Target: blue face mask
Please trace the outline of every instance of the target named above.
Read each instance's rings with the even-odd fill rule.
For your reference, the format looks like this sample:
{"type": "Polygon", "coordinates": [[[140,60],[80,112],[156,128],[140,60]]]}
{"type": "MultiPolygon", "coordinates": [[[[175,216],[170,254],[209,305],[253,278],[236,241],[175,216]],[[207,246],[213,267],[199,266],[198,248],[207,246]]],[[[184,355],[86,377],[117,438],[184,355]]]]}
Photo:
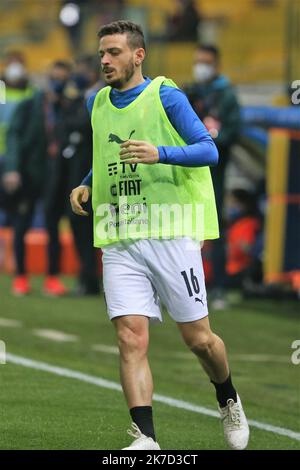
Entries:
{"type": "Polygon", "coordinates": [[[83,91],[87,89],[89,85],[88,79],[87,79],[86,75],[79,73],[72,75],[72,79],[75,83],[79,90],[83,91]]]}
{"type": "Polygon", "coordinates": [[[232,222],[240,218],[243,214],[244,213],[243,210],[237,207],[228,207],[226,210],[226,219],[231,222],[232,222]]]}
{"type": "Polygon", "coordinates": [[[66,84],[66,81],[64,80],[54,79],[50,78],[49,83],[50,90],[59,95],[62,94],[66,84]]]}

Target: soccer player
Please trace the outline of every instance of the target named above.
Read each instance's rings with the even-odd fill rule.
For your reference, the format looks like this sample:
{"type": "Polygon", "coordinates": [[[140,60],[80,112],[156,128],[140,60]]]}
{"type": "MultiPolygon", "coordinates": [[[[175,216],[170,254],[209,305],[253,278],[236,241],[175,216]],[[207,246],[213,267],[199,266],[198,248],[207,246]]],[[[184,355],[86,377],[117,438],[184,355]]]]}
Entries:
{"type": "Polygon", "coordinates": [[[160,449],[155,434],[152,413],[153,382],[147,356],[150,321],[161,320],[160,301],[165,305],[171,317],[177,324],[186,344],[197,357],[215,388],[226,441],[232,449],[244,449],[248,444],[249,430],[240,399],[232,383],[224,343],[210,328],[199,239],[218,238],[217,216],[209,166],[217,164],[218,154],[211,137],[191,107],[186,97],[171,80],[159,76],[152,80],[142,75],[142,66],[145,56],[145,46],[143,32],[139,26],[129,21],[117,21],[102,27],[99,32],[99,53],[106,86],[88,101],[93,129],[93,168],[79,187],[72,191],[70,198],[73,211],[79,215],[86,215],[83,205],[91,194],[94,213],[94,245],[103,249],[103,282],[109,317],[115,326],[119,345],[121,382],[133,423],[129,434],[135,439],[127,449],[160,449]],[[169,207],[176,212],[164,218],[169,207]]]}

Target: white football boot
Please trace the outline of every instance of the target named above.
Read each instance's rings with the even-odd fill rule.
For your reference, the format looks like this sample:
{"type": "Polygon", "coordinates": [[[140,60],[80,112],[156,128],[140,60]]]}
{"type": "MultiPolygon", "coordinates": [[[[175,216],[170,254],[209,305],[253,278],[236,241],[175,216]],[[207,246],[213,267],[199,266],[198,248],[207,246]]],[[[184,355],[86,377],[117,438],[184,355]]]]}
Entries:
{"type": "Polygon", "coordinates": [[[160,450],[158,443],[154,441],[151,437],[148,437],[141,433],[141,432],[138,426],[133,422],[132,424],[133,432],[131,429],[127,430],[127,433],[131,436],[135,438],[135,439],[129,447],[126,447],[121,450],[160,450]]]}
{"type": "Polygon", "coordinates": [[[227,399],[227,406],[223,407],[224,408],[219,407],[221,418],[222,423],[223,421],[224,436],[227,443],[231,449],[238,450],[242,450],[246,448],[248,443],[249,437],[249,428],[245,414],[239,397],[237,394],[237,403],[232,399],[227,399]]]}

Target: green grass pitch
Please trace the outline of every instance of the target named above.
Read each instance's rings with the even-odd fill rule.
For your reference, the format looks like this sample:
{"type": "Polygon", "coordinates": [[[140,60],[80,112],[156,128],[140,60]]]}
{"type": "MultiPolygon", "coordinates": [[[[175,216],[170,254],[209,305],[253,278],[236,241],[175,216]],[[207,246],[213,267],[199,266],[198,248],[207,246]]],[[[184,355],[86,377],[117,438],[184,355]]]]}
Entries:
{"type": "MultiPolygon", "coordinates": [[[[110,390],[77,380],[7,362],[0,365],[0,449],[119,449],[132,442],[126,432],[130,422],[123,395],[119,391],[110,390]]],[[[250,300],[237,300],[228,310],[220,313],[211,312],[210,319],[214,331],[222,337],[226,343],[234,382],[242,399],[248,418],[300,433],[300,367],[291,363],[292,341],[300,339],[299,320],[299,303],[250,300]]],[[[34,293],[24,299],[10,296],[10,278],[0,275],[0,340],[4,341],[8,353],[119,383],[118,355],[112,352],[103,352],[93,349],[94,345],[115,346],[114,329],[107,318],[103,297],[48,299],[40,294],[42,278],[34,278],[34,293]],[[58,342],[33,334],[36,329],[56,330],[78,337],[74,342],[58,342]],[[20,325],[13,327],[4,325],[2,318],[18,320],[20,325]]],[[[215,410],[216,404],[214,390],[195,358],[184,346],[176,326],[165,312],[163,325],[151,326],[150,343],[150,358],[156,393],[215,410]]],[[[157,437],[162,449],[192,450],[213,449],[225,449],[220,422],[216,418],[154,402],[154,414],[157,437]]],[[[300,440],[252,427],[249,449],[300,449],[300,440]]]]}

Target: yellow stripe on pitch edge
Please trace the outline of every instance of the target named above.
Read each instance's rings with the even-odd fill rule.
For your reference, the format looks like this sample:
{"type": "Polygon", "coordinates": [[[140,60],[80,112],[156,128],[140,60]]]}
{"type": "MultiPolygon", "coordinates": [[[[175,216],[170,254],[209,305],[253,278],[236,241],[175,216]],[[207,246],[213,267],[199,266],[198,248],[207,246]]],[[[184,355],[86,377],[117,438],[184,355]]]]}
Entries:
{"type": "Polygon", "coordinates": [[[287,204],[285,198],[287,191],[287,177],[289,157],[289,149],[290,141],[288,131],[274,129],[270,131],[270,140],[267,155],[267,187],[268,205],[266,217],[265,242],[264,272],[266,282],[274,280],[274,275],[282,273],[283,267],[285,239],[285,229],[287,204]]]}

